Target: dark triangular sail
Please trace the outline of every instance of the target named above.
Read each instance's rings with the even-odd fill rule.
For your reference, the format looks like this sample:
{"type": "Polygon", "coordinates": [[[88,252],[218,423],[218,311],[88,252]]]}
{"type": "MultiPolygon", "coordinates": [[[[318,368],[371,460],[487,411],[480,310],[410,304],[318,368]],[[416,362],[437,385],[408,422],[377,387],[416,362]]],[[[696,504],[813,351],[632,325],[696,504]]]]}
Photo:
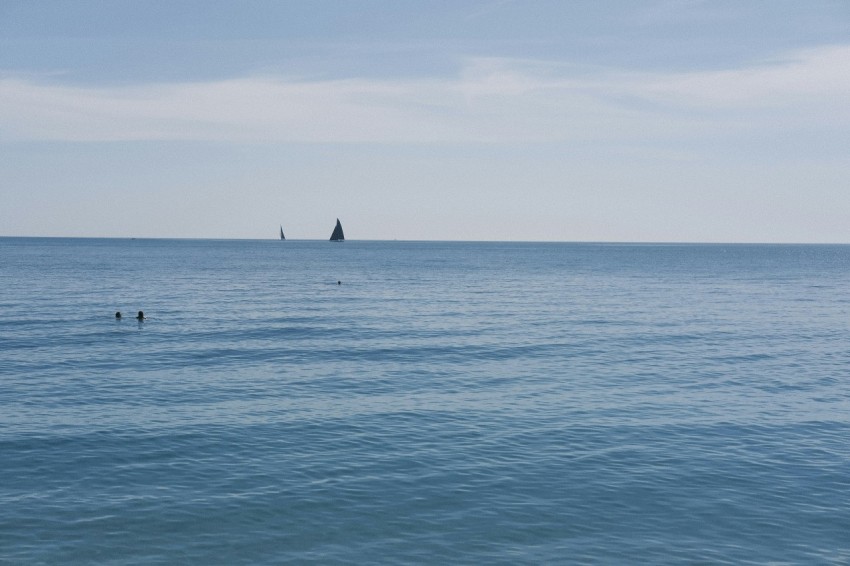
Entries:
{"type": "Polygon", "coordinates": [[[338,218],[337,220],[336,225],[330,238],[330,241],[344,241],[344,236],[342,227],[338,218]]]}
{"type": "Polygon", "coordinates": [[[284,231],[283,233],[282,226],[280,228],[280,240],[285,240],[284,231]]]}

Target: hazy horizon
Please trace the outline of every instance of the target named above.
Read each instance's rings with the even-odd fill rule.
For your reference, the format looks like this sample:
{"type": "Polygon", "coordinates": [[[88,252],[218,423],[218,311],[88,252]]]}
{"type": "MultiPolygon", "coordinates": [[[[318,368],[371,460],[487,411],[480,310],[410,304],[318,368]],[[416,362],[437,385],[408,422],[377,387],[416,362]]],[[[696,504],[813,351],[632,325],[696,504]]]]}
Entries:
{"type": "MultiPolygon", "coordinates": [[[[801,242],[719,241],[653,241],[577,240],[456,240],[434,239],[402,239],[396,238],[380,239],[346,238],[344,242],[355,243],[359,242],[372,243],[410,243],[437,244],[441,243],[454,244],[545,244],[633,246],[849,246],[848,242],[801,242]]],[[[196,237],[148,236],[139,237],[131,236],[38,236],[24,235],[14,236],[0,235],[0,239],[60,239],[105,240],[152,240],[246,242],[279,241],[279,237],[241,237],[225,238],[200,236],[196,237]]],[[[311,238],[291,237],[287,235],[283,245],[287,242],[329,242],[328,238],[311,238]]]]}

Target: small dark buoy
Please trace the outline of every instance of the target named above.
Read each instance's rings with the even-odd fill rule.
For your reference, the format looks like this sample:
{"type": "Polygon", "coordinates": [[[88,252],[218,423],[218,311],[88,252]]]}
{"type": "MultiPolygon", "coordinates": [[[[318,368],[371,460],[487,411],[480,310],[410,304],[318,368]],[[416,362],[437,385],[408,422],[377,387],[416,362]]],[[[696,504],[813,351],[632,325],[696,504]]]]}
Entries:
{"type": "Polygon", "coordinates": [[[117,319],[121,319],[122,317],[122,315],[120,311],[117,311],[115,314],[115,318],[117,319]]]}
{"type": "Polygon", "coordinates": [[[138,316],[137,314],[136,319],[140,321],[145,319],[145,317],[143,311],[139,310],[141,311],[138,311],[138,316]]]}

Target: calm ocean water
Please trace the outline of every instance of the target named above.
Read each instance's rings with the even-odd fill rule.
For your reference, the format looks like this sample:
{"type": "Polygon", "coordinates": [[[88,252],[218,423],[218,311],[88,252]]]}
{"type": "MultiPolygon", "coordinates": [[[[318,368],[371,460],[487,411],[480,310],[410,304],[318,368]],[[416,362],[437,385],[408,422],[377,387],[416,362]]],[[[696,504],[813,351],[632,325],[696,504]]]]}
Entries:
{"type": "Polygon", "coordinates": [[[655,245],[572,244],[26,239],[0,238],[0,563],[16,564],[545,563],[850,563],[850,246],[655,245]],[[131,317],[141,308],[149,318],[141,324],[131,317]]]}

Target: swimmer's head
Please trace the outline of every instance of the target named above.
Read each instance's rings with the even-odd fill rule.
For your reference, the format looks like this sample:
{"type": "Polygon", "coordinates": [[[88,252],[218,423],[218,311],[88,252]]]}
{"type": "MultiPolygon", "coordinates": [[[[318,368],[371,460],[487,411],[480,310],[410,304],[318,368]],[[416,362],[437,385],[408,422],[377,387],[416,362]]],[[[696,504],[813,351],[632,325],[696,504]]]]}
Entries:
{"type": "Polygon", "coordinates": [[[120,311],[117,311],[115,314],[115,318],[117,319],[121,319],[122,317],[122,315],[120,311]]]}
{"type": "Polygon", "coordinates": [[[143,320],[145,317],[143,311],[139,310],[141,311],[138,311],[138,314],[136,318],[139,320],[143,320]]]}

